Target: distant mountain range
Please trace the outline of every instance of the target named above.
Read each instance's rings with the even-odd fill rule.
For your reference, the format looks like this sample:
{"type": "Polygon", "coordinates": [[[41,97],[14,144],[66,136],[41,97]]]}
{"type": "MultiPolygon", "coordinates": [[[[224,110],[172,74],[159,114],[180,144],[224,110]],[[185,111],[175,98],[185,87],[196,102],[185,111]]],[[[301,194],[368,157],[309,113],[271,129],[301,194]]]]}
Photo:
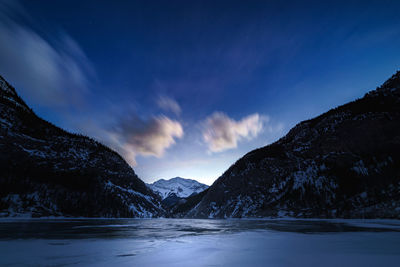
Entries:
{"type": "Polygon", "coordinates": [[[362,98],[333,109],[313,119],[301,122],[275,143],[252,151],[243,156],[209,187],[196,181],[177,177],[169,180],[161,180],[149,185],[140,180],[129,165],[116,153],[102,144],[87,137],[67,132],[38,117],[17,94],[14,88],[0,76],[0,216],[13,216],[18,215],[41,216],[124,217],[156,217],[165,216],[195,218],[263,217],[374,218],[400,218],[400,71],[378,88],[368,93],[362,98]]]}
{"type": "Polygon", "coordinates": [[[104,217],[153,217],[163,216],[165,212],[161,206],[161,198],[150,190],[136,175],[130,166],[124,161],[122,157],[104,145],[87,137],[67,132],[38,117],[17,94],[13,88],[0,76],[0,216],[14,216],[18,215],[37,216],[61,216],[104,217]]]}
{"type": "Polygon", "coordinates": [[[378,88],[368,93],[362,98],[333,109],[313,119],[301,122],[290,130],[288,134],[273,144],[249,152],[229,168],[201,197],[188,198],[186,203],[177,208],[178,212],[175,216],[183,216],[193,218],[260,217],[277,217],[288,216],[292,217],[355,218],[400,218],[400,72],[398,72],[378,88]]]}
{"type": "Polygon", "coordinates": [[[182,199],[195,195],[207,189],[210,186],[197,182],[196,180],[177,177],[175,178],[172,178],[168,180],[162,179],[158,180],[152,184],[148,184],[149,188],[150,188],[157,194],[162,198],[162,203],[168,207],[170,207],[174,205],[182,199]]]}
{"type": "Polygon", "coordinates": [[[210,186],[198,182],[196,180],[178,177],[177,177],[166,180],[164,179],[157,180],[156,182],[147,185],[156,193],[159,194],[162,199],[164,199],[173,194],[179,197],[184,198],[202,192],[210,186]]]}

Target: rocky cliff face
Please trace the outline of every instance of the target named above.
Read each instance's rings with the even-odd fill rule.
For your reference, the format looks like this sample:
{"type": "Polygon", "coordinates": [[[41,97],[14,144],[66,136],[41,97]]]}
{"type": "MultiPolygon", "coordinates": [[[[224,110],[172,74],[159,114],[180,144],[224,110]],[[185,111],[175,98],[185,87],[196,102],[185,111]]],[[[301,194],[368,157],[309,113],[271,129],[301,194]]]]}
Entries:
{"type": "Polygon", "coordinates": [[[164,212],[160,205],[160,198],[149,189],[136,175],[127,163],[116,153],[98,142],[84,136],[69,133],[36,116],[17,94],[15,90],[0,75],[0,210],[1,216],[9,216],[25,214],[36,216],[47,216],[54,215],[94,217],[149,217],[162,215],[164,212]]]}
{"type": "Polygon", "coordinates": [[[209,189],[203,198],[185,216],[190,217],[247,217],[270,216],[315,217],[375,217],[400,218],[400,71],[381,86],[360,99],[331,110],[313,119],[299,123],[287,135],[271,145],[252,151],[240,159],[225,172],[209,189]]]}

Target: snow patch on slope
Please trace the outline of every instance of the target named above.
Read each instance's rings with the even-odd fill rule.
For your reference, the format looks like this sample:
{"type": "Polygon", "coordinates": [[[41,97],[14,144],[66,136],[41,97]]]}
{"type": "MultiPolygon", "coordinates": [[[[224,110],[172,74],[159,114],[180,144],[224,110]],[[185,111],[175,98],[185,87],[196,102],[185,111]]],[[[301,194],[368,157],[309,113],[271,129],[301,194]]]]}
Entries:
{"type": "Polygon", "coordinates": [[[155,193],[159,195],[164,199],[173,194],[174,194],[178,197],[184,198],[194,194],[197,194],[203,191],[210,186],[200,183],[195,180],[177,177],[167,180],[161,179],[153,183],[148,185],[155,193]]]}

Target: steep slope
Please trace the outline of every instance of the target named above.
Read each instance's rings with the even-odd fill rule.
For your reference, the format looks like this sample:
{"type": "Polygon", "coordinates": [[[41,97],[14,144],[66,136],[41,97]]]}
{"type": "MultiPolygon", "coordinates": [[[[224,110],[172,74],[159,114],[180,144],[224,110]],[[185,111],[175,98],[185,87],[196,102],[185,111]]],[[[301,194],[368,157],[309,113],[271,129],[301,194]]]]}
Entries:
{"type": "Polygon", "coordinates": [[[175,202],[174,205],[169,206],[165,205],[169,208],[169,212],[168,216],[176,218],[181,218],[185,217],[186,214],[198,204],[207,193],[209,189],[208,187],[207,189],[197,194],[192,195],[188,197],[179,199],[179,201],[175,202]]]}
{"type": "Polygon", "coordinates": [[[178,177],[175,177],[168,180],[162,179],[158,180],[153,183],[148,185],[154,192],[160,195],[162,199],[164,199],[173,194],[178,197],[181,198],[189,197],[190,195],[197,194],[210,187],[195,180],[178,177]]]}
{"type": "Polygon", "coordinates": [[[15,90],[0,75],[0,208],[1,216],[11,216],[21,214],[31,214],[35,216],[63,215],[70,216],[99,217],[147,217],[163,215],[163,211],[160,206],[159,197],[155,194],[140,180],[129,166],[118,154],[101,144],[87,137],[69,133],[37,117],[34,113],[17,94],[15,90]]]}
{"type": "Polygon", "coordinates": [[[211,187],[199,203],[186,214],[187,217],[231,217],[264,216],[323,217],[377,217],[400,218],[400,71],[378,88],[362,98],[334,109],[313,119],[299,123],[287,135],[271,145],[252,151],[240,159],[225,172],[211,187]]]}

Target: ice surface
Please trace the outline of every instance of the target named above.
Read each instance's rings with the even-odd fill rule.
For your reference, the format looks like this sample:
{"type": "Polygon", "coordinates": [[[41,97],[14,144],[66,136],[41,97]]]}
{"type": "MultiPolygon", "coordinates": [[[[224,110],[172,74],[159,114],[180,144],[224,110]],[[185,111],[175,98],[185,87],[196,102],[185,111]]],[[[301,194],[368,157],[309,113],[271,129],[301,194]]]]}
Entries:
{"type": "Polygon", "coordinates": [[[70,266],[242,266],[397,266],[400,261],[400,221],[392,220],[337,220],[333,221],[307,220],[204,220],[150,219],[125,220],[117,219],[105,220],[73,220],[62,219],[58,220],[7,220],[0,222],[0,265],[33,266],[70,266]]]}

